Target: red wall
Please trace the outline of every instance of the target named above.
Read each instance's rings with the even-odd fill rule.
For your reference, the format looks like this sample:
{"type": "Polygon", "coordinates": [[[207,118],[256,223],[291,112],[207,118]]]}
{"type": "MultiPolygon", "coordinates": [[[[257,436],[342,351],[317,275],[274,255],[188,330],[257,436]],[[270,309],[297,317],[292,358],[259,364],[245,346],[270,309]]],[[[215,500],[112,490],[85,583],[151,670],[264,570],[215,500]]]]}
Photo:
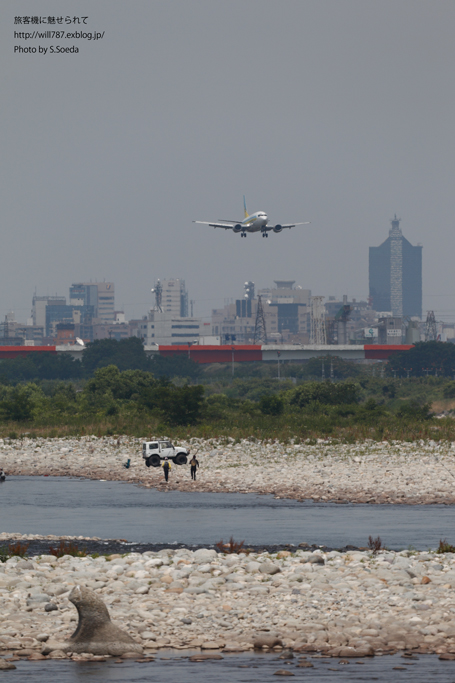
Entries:
{"type": "Polygon", "coordinates": [[[178,355],[183,355],[188,357],[188,351],[191,360],[200,363],[226,363],[232,361],[232,349],[234,349],[234,362],[255,361],[262,361],[262,347],[259,345],[225,345],[203,346],[193,345],[189,350],[187,345],[169,346],[165,346],[159,345],[159,351],[160,355],[167,357],[178,355]]]}
{"type": "Polygon", "coordinates": [[[17,357],[25,357],[30,354],[37,353],[47,353],[56,354],[56,346],[0,346],[0,359],[13,359],[17,357]]]}
{"type": "Polygon", "coordinates": [[[411,345],[364,345],[365,355],[365,359],[387,360],[391,355],[395,355],[396,353],[406,351],[414,347],[411,345]]]}

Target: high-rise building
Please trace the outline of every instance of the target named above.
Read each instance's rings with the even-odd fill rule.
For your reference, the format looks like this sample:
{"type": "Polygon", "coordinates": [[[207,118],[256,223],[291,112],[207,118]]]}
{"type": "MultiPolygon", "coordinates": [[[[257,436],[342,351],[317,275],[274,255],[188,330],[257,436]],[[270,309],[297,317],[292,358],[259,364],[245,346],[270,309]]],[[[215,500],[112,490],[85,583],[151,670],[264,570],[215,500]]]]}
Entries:
{"type": "Polygon", "coordinates": [[[410,316],[422,317],[422,246],[413,246],[402,234],[400,227],[400,220],[395,216],[391,223],[392,227],[389,232],[389,237],[378,247],[369,247],[369,292],[372,306],[374,310],[382,312],[391,312],[395,317],[410,316]]]}
{"type": "Polygon", "coordinates": [[[171,316],[184,317],[188,317],[188,294],[185,285],[184,279],[165,279],[163,280],[158,280],[153,291],[155,291],[155,298],[157,299],[156,293],[160,291],[159,304],[157,300],[157,310],[160,308],[163,313],[171,314],[171,316]]]}
{"type": "Polygon", "coordinates": [[[101,323],[113,323],[115,320],[115,300],[114,283],[110,282],[94,283],[73,283],[69,290],[70,298],[70,305],[77,306],[93,306],[93,317],[99,319],[101,323]]]}

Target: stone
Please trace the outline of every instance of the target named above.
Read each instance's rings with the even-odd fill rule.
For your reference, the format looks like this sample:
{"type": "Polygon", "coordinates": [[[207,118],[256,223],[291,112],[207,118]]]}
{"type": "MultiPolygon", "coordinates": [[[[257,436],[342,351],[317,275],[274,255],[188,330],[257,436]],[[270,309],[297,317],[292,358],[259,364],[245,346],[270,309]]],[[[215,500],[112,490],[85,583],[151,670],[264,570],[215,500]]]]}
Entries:
{"type": "Polygon", "coordinates": [[[0,658],[0,671],[3,670],[12,670],[16,669],[16,666],[10,662],[9,662],[2,658],[0,658]]]}
{"type": "Polygon", "coordinates": [[[105,655],[122,656],[126,653],[142,653],[143,647],[134,641],[131,636],[112,623],[106,606],[99,596],[83,586],[75,586],[70,594],[69,599],[75,606],[78,612],[79,622],[76,630],[67,642],[66,651],[77,653],[89,653],[97,655],[105,655]]]}
{"type": "Polygon", "coordinates": [[[215,641],[206,641],[201,644],[201,649],[220,649],[224,647],[224,643],[222,643],[215,641]]]}
{"type": "Polygon", "coordinates": [[[427,576],[423,576],[421,582],[423,585],[431,583],[431,579],[427,576]]]}
{"type": "Polygon", "coordinates": [[[280,637],[272,636],[262,635],[257,637],[253,641],[253,645],[254,649],[261,649],[267,647],[270,649],[277,646],[283,646],[283,643],[280,637]]]}
{"type": "Polygon", "coordinates": [[[281,569],[277,566],[270,562],[263,562],[265,563],[261,563],[259,570],[262,573],[269,575],[274,575],[281,572],[281,569]]]}
{"type": "Polygon", "coordinates": [[[280,669],[282,670],[278,670],[272,675],[281,676],[294,676],[295,674],[288,670],[280,669]]]}
{"type": "Polygon", "coordinates": [[[49,603],[45,604],[44,608],[46,612],[50,612],[58,610],[58,606],[54,603],[49,603]]]}

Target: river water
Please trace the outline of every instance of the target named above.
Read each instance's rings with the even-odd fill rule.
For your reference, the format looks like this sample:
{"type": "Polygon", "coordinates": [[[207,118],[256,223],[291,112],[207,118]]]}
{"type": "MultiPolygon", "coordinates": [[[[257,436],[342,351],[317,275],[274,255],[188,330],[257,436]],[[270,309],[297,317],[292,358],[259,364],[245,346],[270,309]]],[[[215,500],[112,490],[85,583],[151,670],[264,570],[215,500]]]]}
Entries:
{"type": "Polygon", "coordinates": [[[210,544],[233,537],[252,545],[298,544],[302,542],[329,546],[335,548],[347,545],[366,546],[369,535],[379,536],[390,549],[402,549],[411,546],[420,550],[436,547],[441,537],[455,542],[455,507],[440,505],[413,506],[401,505],[345,505],[277,500],[270,496],[243,494],[164,492],[120,482],[81,480],[57,477],[10,477],[0,488],[0,530],[13,533],[97,536],[146,543],[163,543],[210,544]]]}
{"type": "Polygon", "coordinates": [[[13,682],[47,683],[51,678],[60,683],[103,682],[116,683],[147,683],[153,680],[167,683],[259,683],[278,680],[273,673],[283,668],[294,674],[296,681],[303,680],[315,683],[346,683],[368,681],[378,681],[382,683],[393,683],[397,681],[420,683],[452,683],[455,679],[455,661],[439,661],[437,656],[420,656],[417,660],[409,661],[398,655],[353,660],[343,666],[338,659],[308,657],[314,668],[297,668],[298,656],[289,661],[278,659],[276,654],[261,654],[225,655],[223,660],[198,663],[188,662],[188,654],[161,651],[154,663],[140,664],[129,660],[117,665],[111,660],[104,663],[78,663],[65,661],[37,662],[15,662],[17,670],[4,674],[13,682]]]}

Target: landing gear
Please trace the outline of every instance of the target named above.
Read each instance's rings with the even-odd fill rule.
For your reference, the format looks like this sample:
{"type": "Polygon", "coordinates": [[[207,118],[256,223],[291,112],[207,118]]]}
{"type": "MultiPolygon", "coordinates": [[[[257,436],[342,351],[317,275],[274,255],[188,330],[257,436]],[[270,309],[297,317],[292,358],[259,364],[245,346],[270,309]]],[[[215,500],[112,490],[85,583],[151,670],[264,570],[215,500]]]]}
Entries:
{"type": "Polygon", "coordinates": [[[262,235],[262,237],[264,237],[268,238],[268,234],[267,232],[263,232],[262,235]]]}
{"type": "Polygon", "coordinates": [[[247,236],[248,235],[244,232],[242,232],[241,235],[242,238],[247,236]]]}

